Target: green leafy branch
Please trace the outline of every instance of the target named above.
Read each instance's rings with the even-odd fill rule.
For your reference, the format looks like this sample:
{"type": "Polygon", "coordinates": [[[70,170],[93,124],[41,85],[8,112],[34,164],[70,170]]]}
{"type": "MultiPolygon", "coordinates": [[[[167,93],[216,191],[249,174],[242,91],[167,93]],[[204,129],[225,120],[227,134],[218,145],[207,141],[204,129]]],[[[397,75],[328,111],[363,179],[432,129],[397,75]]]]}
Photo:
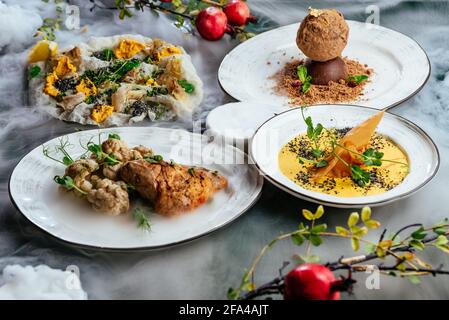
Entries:
{"type": "Polygon", "coordinates": [[[271,281],[258,287],[254,280],[256,269],[262,258],[276,243],[282,240],[290,239],[295,245],[300,246],[307,240],[306,256],[296,255],[303,262],[319,263],[319,257],[310,253],[310,245],[317,246],[323,244],[323,238],[335,237],[349,239],[353,250],[356,252],[360,250],[360,244],[365,243],[368,251],[367,255],[360,255],[346,258],[342,257],[337,261],[325,264],[331,271],[342,270],[348,270],[352,272],[363,272],[374,266],[363,263],[377,259],[384,260],[388,257],[394,258],[394,264],[389,266],[382,263],[374,265],[383,275],[406,277],[413,283],[419,283],[419,276],[444,274],[449,276],[449,271],[438,268],[434,268],[428,263],[422,260],[416,253],[430,247],[434,247],[449,255],[449,223],[447,219],[430,227],[426,228],[419,224],[410,225],[401,229],[389,238],[385,239],[386,229],[382,233],[378,242],[369,241],[364,238],[371,229],[378,229],[381,225],[379,221],[372,219],[370,207],[364,207],[360,213],[354,211],[349,215],[346,226],[336,226],[335,232],[327,231],[327,224],[321,224],[315,225],[315,221],[321,218],[324,214],[324,208],[320,205],[314,213],[308,210],[302,210],[302,216],[312,224],[308,225],[301,223],[296,231],[280,235],[263,247],[243,276],[239,287],[228,289],[228,299],[250,299],[261,296],[282,293],[284,278],[282,274],[271,281]],[[402,241],[398,240],[399,234],[405,230],[419,227],[402,241]]]}

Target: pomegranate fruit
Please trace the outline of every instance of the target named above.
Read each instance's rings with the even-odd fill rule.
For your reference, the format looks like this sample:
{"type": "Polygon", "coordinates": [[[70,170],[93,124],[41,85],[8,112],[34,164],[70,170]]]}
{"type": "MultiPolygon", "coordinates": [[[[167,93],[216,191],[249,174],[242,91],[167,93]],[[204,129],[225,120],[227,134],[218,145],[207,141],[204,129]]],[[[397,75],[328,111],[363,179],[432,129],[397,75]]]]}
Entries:
{"type": "Polygon", "coordinates": [[[333,273],[326,267],[320,264],[304,263],[288,273],[285,278],[284,299],[289,300],[338,300],[340,297],[340,292],[333,290],[333,284],[336,283],[333,273]]]}
{"type": "Polygon", "coordinates": [[[173,1],[171,0],[160,0],[160,2],[167,3],[169,3],[173,1]]]}
{"type": "Polygon", "coordinates": [[[208,8],[201,10],[196,19],[195,24],[198,31],[203,38],[208,40],[213,41],[217,40],[223,37],[224,33],[228,30],[227,18],[225,14],[221,9],[214,7],[208,7],[208,8]]]}
{"type": "Polygon", "coordinates": [[[255,22],[256,20],[250,13],[250,9],[246,3],[240,0],[231,0],[225,5],[224,9],[224,13],[226,14],[229,24],[236,26],[240,26],[245,25],[249,22],[255,22]]]}

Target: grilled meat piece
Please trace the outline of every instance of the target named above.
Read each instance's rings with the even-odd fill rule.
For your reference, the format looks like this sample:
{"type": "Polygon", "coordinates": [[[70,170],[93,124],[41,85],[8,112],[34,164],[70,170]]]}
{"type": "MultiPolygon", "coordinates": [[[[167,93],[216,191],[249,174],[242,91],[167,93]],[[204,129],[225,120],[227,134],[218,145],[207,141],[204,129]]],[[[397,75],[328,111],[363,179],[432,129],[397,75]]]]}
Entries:
{"type": "Polygon", "coordinates": [[[151,201],[154,205],[155,211],[161,214],[169,216],[175,215],[195,208],[201,205],[210,199],[214,193],[221,189],[226,188],[227,184],[227,179],[215,172],[212,172],[206,169],[197,167],[194,168],[176,164],[170,164],[164,161],[154,163],[150,163],[145,160],[137,160],[126,163],[120,170],[120,175],[122,180],[134,186],[135,188],[142,197],[151,201]]]}

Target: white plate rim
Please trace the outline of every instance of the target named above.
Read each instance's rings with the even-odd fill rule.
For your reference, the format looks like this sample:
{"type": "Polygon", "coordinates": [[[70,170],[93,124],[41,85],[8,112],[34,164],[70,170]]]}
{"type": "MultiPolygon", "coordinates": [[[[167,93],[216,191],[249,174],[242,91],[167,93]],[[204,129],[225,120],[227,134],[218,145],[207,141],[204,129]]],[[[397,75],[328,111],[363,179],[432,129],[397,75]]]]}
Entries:
{"type": "MultiPolygon", "coordinates": [[[[230,219],[206,231],[194,236],[167,244],[151,246],[134,247],[124,248],[118,248],[85,244],[75,242],[56,235],[45,229],[35,222],[30,219],[20,208],[14,199],[11,190],[12,177],[16,169],[23,160],[31,153],[42,146],[42,144],[37,146],[28,152],[18,160],[8,179],[8,192],[9,198],[14,207],[24,218],[41,232],[60,243],[76,248],[105,252],[141,252],[162,250],[189,243],[209,235],[229,225],[234,222],[255,205],[261,197],[264,180],[256,166],[250,163],[244,164],[250,167],[254,167],[255,171],[257,174],[257,183],[256,187],[257,191],[253,198],[249,203],[230,219]]],[[[94,132],[98,134],[99,131],[107,131],[114,130],[114,128],[98,128],[81,131],[84,133],[94,132]]],[[[74,135],[78,132],[72,132],[58,136],[46,141],[43,144],[55,139],[70,135],[74,135]]],[[[248,161],[249,156],[241,150],[232,146],[228,145],[225,147],[229,147],[235,149],[235,152],[242,153],[248,161]]],[[[167,130],[186,131],[181,129],[172,129],[160,127],[150,127],[167,130]]],[[[193,135],[202,136],[201,134],[189,132],[187,131],[188,134],[193,135]]],[[[140,128],[144,129],[147,127],[132,127],[132,129],[140,128]]],[[[127,127],[119,127],[126,130],[127,127]]]]}
{"type": "MultiPolygon", "coordinates": [[[[391,109],[405,102],[412,98],[422,90],[428,81],[430,77],[432,69],[432,65],[427,53],[424,49],[421,44],[411,37],[399,31],[379,25],[372,25],[381,30],[384,30],[390,32],[396,33],[408,39],[413,42],[419,47],[426,58],[427,62],[428,71],[426,76],[422,83],[418,86],[416,90],[411,93],[407,96],[395,102],[385,106],[385,110],[391,109]]],[[[278,32],[282,29],[291,27],[293,25],[298,25],[299,22],[286,25],[282,26],[276,28],[259,34],[254,37],[249,39],[243,43],[237,46],[225,55],[219,67],[217,74],[217,78],[219,85],[224,92],[230,96],[238,101],[244,102],[249,100],[246,99],[242,100],[242,98],[234,95],[230,92],[232,90],[227,90],[222,82],[221,75],[223,71],[224,66],[231,53],[236,50],[241,46],[250,43],[260,35],[265,35],[272,32],[278,32]]],[[[352,20],[345,20],[355,24],[365,25],[366,23],[358,21],[352,20]]],[[[340,105],[350,105],[347,103],[343,103],[340,105]]],[[[321,105],[326,103],[319,103],[321,104],[313,104],[316,105],[321,105]]],[[[337,104],[335,103],[328,103],[326,104],[337,104]]],[[[373,108],[379,110],[381,109],[375,108],[373,108]]]]}
{"type": "MultiPolygon", "coordinates": [[[[253,155],[253,145],[252,141],[254,137],[265,124],[277,117],[288,112],[294,112],[302,107],[296,107],[279,113],[264,122],[254,133],[249,149],[249,155],[252,162],[266,179],[282,190],[298,198],[331,207],[342,208],[356,208],[364,206],[372,206],[372,207],[384,205],[410,196],[422,188],[433,179],[439,170],[441,162],[441,158],[439,150],[432,138],[421,128],[416,124],[409,120],[399,115],[386,111],[390,115],[400,121],[404,122],[416,130],[427,140],[434,150],[437,157],[435,167],[433,171],[421,184],[410,190],[401,194],[380,201],[376,201],[368,203],[336,203],[328,201],[325,201],[319,198],[310,196],[306,196],[297,191],[290,188],[279,182],[267,173],[263,171],[256,160],[253,155]]],[[[351,104],[344,104],[344,106],[348,106],[373,110],[376,111],[380,111],[375,108],[351,104]]],[[[318,107],[328,107],[328,104],[317,104],[318,107]]]]}

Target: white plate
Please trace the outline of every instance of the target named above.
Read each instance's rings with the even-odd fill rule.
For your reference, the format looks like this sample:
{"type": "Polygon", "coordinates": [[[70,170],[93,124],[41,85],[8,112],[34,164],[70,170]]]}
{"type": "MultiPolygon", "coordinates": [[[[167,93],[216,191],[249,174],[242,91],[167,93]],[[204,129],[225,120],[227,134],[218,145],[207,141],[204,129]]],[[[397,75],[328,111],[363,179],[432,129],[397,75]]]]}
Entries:
{"type": "MultiPolygon", "coordinates": [[[[391,190],[381,194],[359,197],[338,197],[304,189],[289,179],[279,170],[278,153],[283,146],[299,134],[306,132],[306,124],[302,121],[300,108],[294,108],[277,115],[266,121],[256,132],[251,142],[250,153],[252,159],[261,172],[270,181],[280,188],[298,197],[318,203],[335,207],[348,207],[375,206],[382,205],[408,196],[422,187],[433,178],[439,168],[439,153],[435,144],[425,132],[413,123],[399,116],[389,113],[385,114],[377,129],[378,132],[387,136],[397,143],[408,154],[410,165],[410,172],[406,177],[403,182],[391,190]]],[[[322,123],[324,127],[334,127],[338,128],[353,127],[376,113],[377,109],[351,105],[316,105],[306,110],[306,115],[310,115],[315,123],[322,123]],[[331,116],[329,109],[333,111],[331,116]]]]}
{"type": "MultiPolygon", "coordinates": [[[[425,84],[430,74],[430,64],[427,56],[423,49],[412,39],[398,32],[380,26],[353,21],[347,21],[350,28],[348,44],[342,55],[357,60],[374,69],[375,73],[365,89],[364,96],[355,103],[380,109],[394,106],[408,99],[419,91],[425,84]]],[[[284,66],[292,57],[299,58],[305,58],[297,47],[295,40],[299,22],[263,33],[241,44],[225,56],[220,66],[218,76],[220,84],[225,91],[236,99],[242,101],[260,101],[265,104],[282,105],[288,105],[288,98],[274,94],[273,88],[275,81],[269,78],[284,66]]]]}
{"type": "MultiPolygon", "coordinates": [[[[57,163],[43,156],[41,146],[28,153],[17,165],[10,178],[9,188],[12,201],[23,215],[38,227],[55,237],[72,244],[107,250],[144,249],[152,249],[165,247],[185,242],[207,234],[224,226],[238,217],[253,205],[261,192],[263,181],[255,167],[244,164],[233,164],[232,159],[244,160],[245,154],[237,149],[228,145],[222,146],[212,143],[207,143],[206,137],[185,131],[153,127],[149,128],[137,127],[81,131],[66,136],[73,145],[69,152],[75,156],[81,155],[84,151],[80,146],[79,141],[87,141],[101,132],[105,138],[109,132],[118,133],[130,146],[143,145],[151,148],[166,159],[173,159],[178,163],[203,166],[220,172],[228,178],[230,187],[217,193],[212,200],[194,211],[178,217],[168,218],[151,213],[152,230],[148,232],[138,229],[131,213],[115,217],[110,217],[94,211],[86,201],[76,199],[71,195],[60,191],[58,187],[53,181],[53,176],[64,174],[64,166],[57,163]]],[[[46,147],[59,143],[57,138],[45,143],[46,147]]]]}

